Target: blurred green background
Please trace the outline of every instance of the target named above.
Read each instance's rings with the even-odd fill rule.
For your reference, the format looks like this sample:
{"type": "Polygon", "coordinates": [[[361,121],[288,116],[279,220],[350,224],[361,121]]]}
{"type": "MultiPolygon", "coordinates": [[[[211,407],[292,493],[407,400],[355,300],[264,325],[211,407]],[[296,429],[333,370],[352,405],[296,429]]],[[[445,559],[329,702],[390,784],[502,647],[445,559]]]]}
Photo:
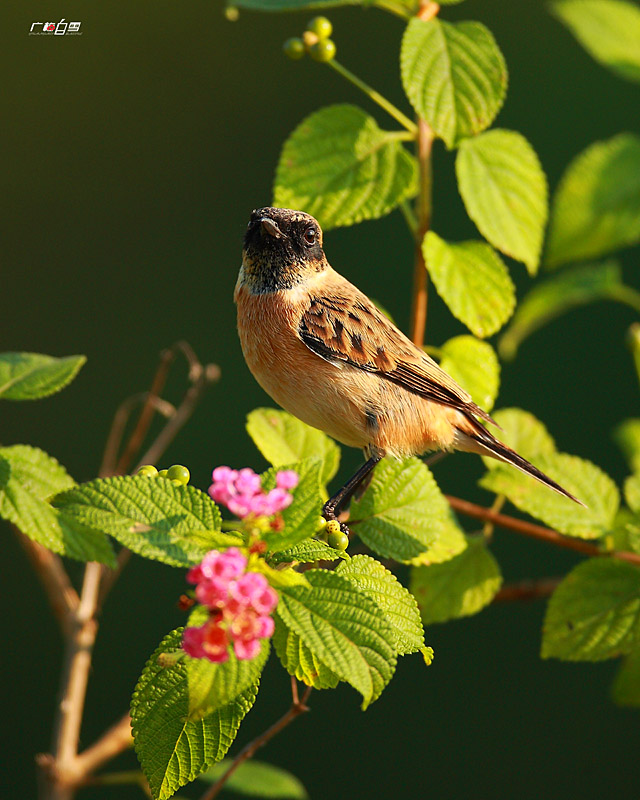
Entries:
{"type": "MultiPolygon", "coordinates": [[[[270,203],[273,174],[283,140],[303,117],[324,104],[355,101],[388,127],[384,114],[328,69],[309,60],[291,63],[280,54],[283,40],[301,32],[310,14],[269,15],[243,12],[235,24],[226,20],[219,0],[41,4],[27,1],[2,6],[3,62],[2,279],[1,349],[63,354],[86,353],[89,361],[74,384],[60,395],[34,404],[3,404],[0,431],[2,443],[31,442],[56,456],[78,481],[95,477],[114,410],[124,397],[147,389],[161,349],[185,337],[203,360],[219,363],[223,375],[162,461],[189,465],[195,485],[206,490],[211,469],[218,464],[265,466],[244,431],[245,414],[257,405],[272,405],[244,366],[236,334],[232,297],[244,228],[252,208],[270,203]],[[32,21],[81,20],[83,36],[29,37],[32,21]]],[[[353,689],[312,694],[312,712],[275,739],[261,756],[300,775],[314,798],[370,797],[637,798],[638,715],[612,706],[607,691],[616,666],[543,662],[537,657],[544,602],[492,606],[477,617],[427,630],[437,658],[427,670],[419,657],[402,658],[393,683],[364,716],[353,689]]],[[[538,0],[472,0],[443,10],[445,19],[479,19],[491,28],[505,54],[510,72],[509,95],[496,125],[521,131],[533,143],[554,188],[567,162],[592,141],[639,128],[638,87],[615,78],[591,60],[538,0]]],[[[638,387],[623,339],[634,314],[624,307],[603,304],[572,313],[525,342],[515,363],[505,364],[499,406],[522,405],[546,422],[561,449],[595,461],[619,481],[627,470],[609,435],[615,422],[638,413],[638,387]]],[[[23,799],[35,795],[33,754],[49,748],[61,653],[57,627],[21,549],[3,524],[4,647],[0,797],[23,799]]],[[[184,572],[134,558],[105,607],[90,684],[82,743],[85,747],[124,712],[138,674],[163,634],[184,621],[174,602],[184,587],[184,572]]],[[[331,264],[386,306],[402,326],[407,326],[413,249],[398,211],[385,219],[330,232],[324,241],[331,264]]],[[[396,63],[403,22],[376,10],[345,8],[331,13],[340,60],[406,110],[396,63]]],[[[564,552],[498,530],[493,547],[507,580],[564,574],[577,559],[564,552]]],[[[453,156],[438,143],[435,154],[435,231],[451,240],[472,237],[476,231],[464,214],[453,177],[453,156]]],[[[279,716],[289,702],[289,679],[272,658],[255,708],[240,728],[240,744],[279,716]]],[[[492,498],[474,486],[483,466],[475,456],[445,458],[435,471],[444,489],[486,504],[492,498]]],[[[426,338],[435,345],[464,330],[433,292],[426,338]]],[[[139,789],[90,789],[80,796],[136,798],[139,789]]],[[[624,255],[626,281],[638,288],[637,249],[624,255]]],[[[529,284],[523,265],[511,264],[521,297],[529,284]]],[[[357,465],[359,453],[346,452],[339,479],[357,465]]],[[[169,399],[179,398],[182,364],[169,385],[169,399]]],[[[130,752],[112,766],[124,769],[136,763],[130,752]]],[[[182,793],[197,798],[201,787],[182,793]]]]}

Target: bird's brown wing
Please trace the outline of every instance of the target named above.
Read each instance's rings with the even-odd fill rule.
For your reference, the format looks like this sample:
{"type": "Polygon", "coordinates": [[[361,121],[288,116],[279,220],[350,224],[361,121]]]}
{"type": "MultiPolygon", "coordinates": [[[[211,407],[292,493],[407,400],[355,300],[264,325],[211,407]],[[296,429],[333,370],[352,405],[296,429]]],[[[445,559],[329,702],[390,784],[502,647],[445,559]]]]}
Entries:
{"type": "Polygon", "coordinates": [[[302,315],[298,332],[304,344],[320,357],[334,364],[343,363],[373,373],[427,399],[456,408],[465,413],[493,422],[490,418],[452,378],[396,328],[360,291],[345,281],[349,291],[309,295],[309,304],[302,315]]]}

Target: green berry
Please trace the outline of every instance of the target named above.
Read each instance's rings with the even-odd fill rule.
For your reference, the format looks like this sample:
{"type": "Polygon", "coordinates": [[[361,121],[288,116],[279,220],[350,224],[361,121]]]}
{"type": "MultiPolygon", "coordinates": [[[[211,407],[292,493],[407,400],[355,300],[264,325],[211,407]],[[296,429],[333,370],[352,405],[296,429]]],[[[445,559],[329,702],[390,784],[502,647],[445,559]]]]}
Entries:
{"type": "Polygon", "coordinates": [[[158,475],[158,471],[155,466],[151,465],[142,465],[138,470],[136,474],[139,476],[150,477],[155,477],[158,475]]]}
{"type": "Polygon", "coordinates": [[[309,51],[312,58],[319,62],[326,63],[330,61],[335,57],[336,51],[336,44],[330,39],[323,39],[318,41],[311,46],[309,51]]]}
{"type": "Polygon", "coordinates": [[[305,55],[305,47],[301,38],[293,37],[286,40],[283,45],[284,54],[289,58],[293,60],[299,60],[305,55]]]}
{"type": "Polygon", "coordinates": [[[320,533],[320,532],[324,531],[327,525],[327,521],[324,517],[320,516],[317,520],[316,525],[316,533],[320,533]]]}
{"type": "Polygon", "coordinates": [[[184,485],[188,484],[190,477],[190,472],[185,466],[179,465],[172,465],[167,471],[167,477],[171,480],[184,485]]]}
{"type": "Polygon", "coordinates": [[[349,544],[349,537],[341,531],[337,533],[333,532],[329,534],[328,539],[328,543],[332,548],[343,551],[346,550],[349,544]]]}
{"type": "Polygon", "coordinates": [[[324,530],[327,535],[330,536],[335,533],[341,533],[340,523],[336,520],[328,520],[324,530]]]}
{"type": "Polygon", "coordinates": [[[168,472],[168,470],[167,469],[163,469],[158,472],[158,477],[165,478],[167,478],[168,472]]]}
{"type": "Polygon", "coordinates": [[[320,39],[328,39],[331,35],[333,31],[333,26],[329,19],[323,16],[319,16],[312,19],[307,25],[307,29],[315,34],[320,39]]]}

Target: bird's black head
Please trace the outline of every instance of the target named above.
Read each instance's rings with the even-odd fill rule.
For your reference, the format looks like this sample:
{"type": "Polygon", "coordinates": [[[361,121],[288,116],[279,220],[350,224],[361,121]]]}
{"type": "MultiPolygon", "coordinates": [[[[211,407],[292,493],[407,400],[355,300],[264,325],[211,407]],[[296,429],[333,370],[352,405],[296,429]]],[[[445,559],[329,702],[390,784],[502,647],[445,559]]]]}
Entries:
{"type": "Polygon", "coordinates": [[[270,207],[253,210],[244,238],[242,278],[251,285],[252,291],[262,293],[291,288],[307,279],[311,274],[326,269],[327,263],[322,247],[322,231],[317,221],[311,216],[299,211],[270,207]]]}

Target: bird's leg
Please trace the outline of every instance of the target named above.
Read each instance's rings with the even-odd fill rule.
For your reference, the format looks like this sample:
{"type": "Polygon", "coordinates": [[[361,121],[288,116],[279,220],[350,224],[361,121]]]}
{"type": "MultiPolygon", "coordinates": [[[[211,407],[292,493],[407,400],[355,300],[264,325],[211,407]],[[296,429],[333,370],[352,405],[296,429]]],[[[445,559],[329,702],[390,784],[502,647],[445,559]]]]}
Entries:
{"type": "Polygon", "coordinates": [[[326,502],[323,508],[322,515],[327,521],[336,520],[339,513],[344,504],[351,498],[360,485],[372,471],[376,465],[381,459],[382,455],[372,455],[366,462],[346,483],[337,493],[326,502]]]}

